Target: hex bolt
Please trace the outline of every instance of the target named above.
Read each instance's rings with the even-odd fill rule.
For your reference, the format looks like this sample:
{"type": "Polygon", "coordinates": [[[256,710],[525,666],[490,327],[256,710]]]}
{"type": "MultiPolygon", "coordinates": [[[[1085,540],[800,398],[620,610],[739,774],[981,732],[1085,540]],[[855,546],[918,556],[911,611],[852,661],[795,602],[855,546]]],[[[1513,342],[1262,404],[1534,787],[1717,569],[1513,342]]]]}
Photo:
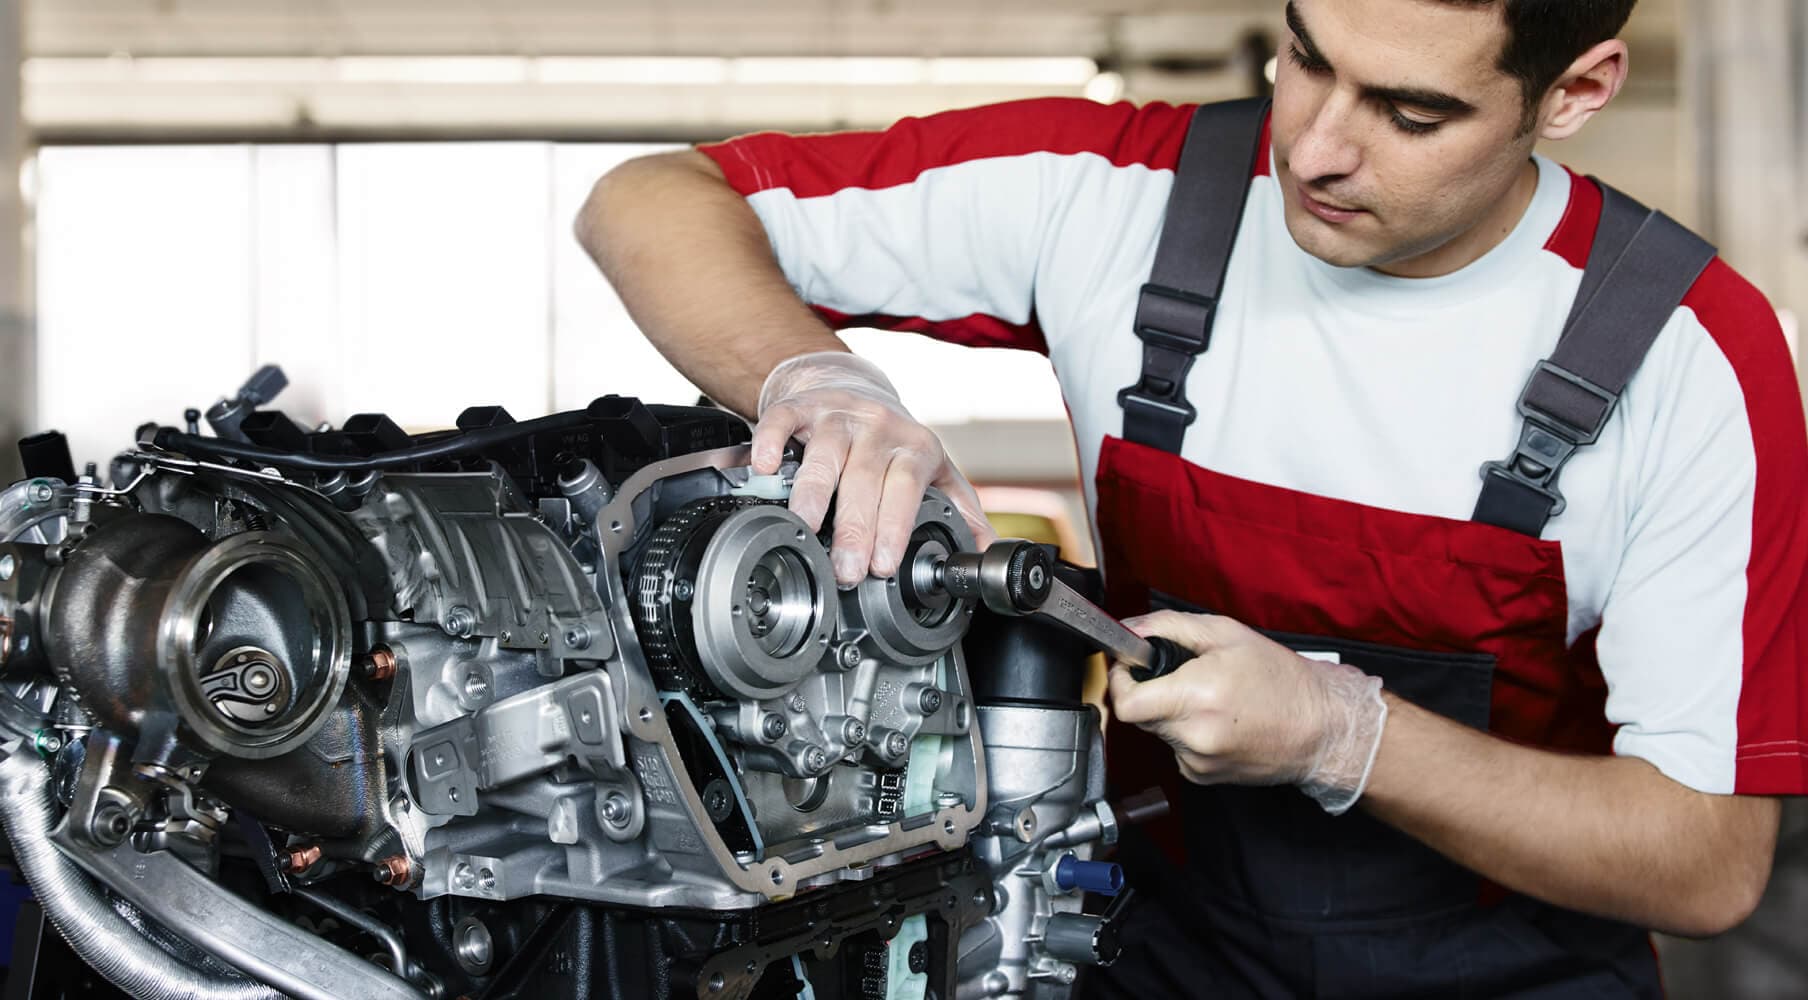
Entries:
{"type": "Polygon", "coordinates": [[[287,850],[278,857],[278,868],[287,873],[300,873],[310,868],[320,860],[322,852],[318,845],[304,845],[287,850]]]}
{"type": "Polygon", "coordinates": [[[409,883],[412,873],[411,865],[406,855],[394,855],[382,859],[373,866],[372,873],[373,880],[384,885],[399,888],[404,887],[409,883]]]}
{"type": "Polygon", "coordinates": [[[843,670],[851,670],[859,666],[862,659],[862,654],[857,642],[845,642],[838,647],[836,655],[836,661],[843,670]]]}
{"type": "Polygon", "coordinates": [[[626,796],[619,792],[610,792],[603,800],[599,808],[602,818],[610,825],[619,828],[626,827],[632,819],[631,805],[626,796]]]}
{"type": "Polygon", "coordinates": [[[373,647],[361,661],[361,669],[366,679],[376,682],[383,682],[392,679],[397,670],[397,659],[390,647],[379,645],[373,647]]]}
{"type": "Polygon", "coordinates": [[[788,722],[782,715],[775,713],[766,713],[763,718],[761,724],[761,737],[768,742],[775,742],[784,736],[788,729],[788,722]]]}
{"type": "Polygon", "coordinates": [[[468,607],[458,605],[448,610],[442,622],[442,628],[447,634],[457,638],[469,638],[474,632],[476,625],[475,613],[468,607]]]}
{"type": "Polygon", "coordinates": [[[110,802],[102,805],[92,814],[89,831],[92,840],[109,847],[115,846],[123,842],[130,831],[131,821],[127,810],[119,804],[110,802]]]}
{"type": "Polygon", "coordinates": [[[901,757],[908,751],[910,744],[910,739],[903,731],[894,730],[885,737],[884,747],[885,756],[893,758],[901,757]]]}
{"type": "Polygon", "coordinates": [[[63,737],[58,733],[48,730],[37,730],[33,736],[33,747],[41,755],[47,757],[55,756],[63,748],[64,742],[63,737]]]}
{"type": "Polygon", "coordinates": [[[924,715],[932,715],[939,711],[943,703],[943,694],[938,688],[928,687],[923,690],[919,697],[919,708],[924,715]]]}
{"type": "Polygon", "coordinates": [[[678,580],[672,584],[672,596],[674,600],[688,602],[694,597],[695,591],[694,584],[688,580],[678,580]]]}

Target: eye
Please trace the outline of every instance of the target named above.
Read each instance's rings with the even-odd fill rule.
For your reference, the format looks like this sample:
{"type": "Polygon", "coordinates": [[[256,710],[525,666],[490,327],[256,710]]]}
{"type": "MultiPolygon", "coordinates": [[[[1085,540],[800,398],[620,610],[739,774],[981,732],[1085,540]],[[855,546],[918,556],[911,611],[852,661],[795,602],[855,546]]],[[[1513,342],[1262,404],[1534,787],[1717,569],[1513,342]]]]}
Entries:
{"type": "Polygon", "coordinates": [[[1392,124],[1403,133],[1416,136],[1425,135],[1435,132],[1442,125],[1442,121],[1427,121],[1411,117],[1400,110],[1397,106],[1389,105],[1388,108],[1392,124]]]}
{"type": "Polygon", "coordinates": [[[1290,42],[1288,46],[1288,55],[1291,62],[1303,71],[1311,75],[1321,75],[1329,72],[1330,66],[1324,60],[1307,55],[1301,51],[1297,44],[1290,42]]]}

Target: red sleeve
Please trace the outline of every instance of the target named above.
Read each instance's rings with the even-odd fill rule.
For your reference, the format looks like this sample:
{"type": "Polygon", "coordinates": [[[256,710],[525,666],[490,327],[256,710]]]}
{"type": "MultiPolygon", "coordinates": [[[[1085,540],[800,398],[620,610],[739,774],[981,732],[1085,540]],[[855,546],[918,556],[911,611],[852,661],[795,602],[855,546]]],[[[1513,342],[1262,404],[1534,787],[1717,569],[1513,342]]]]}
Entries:
{"type": "Polygon", "coordinates": [[[1747,570],[1747,598],[1742,630],[1744,660],[1737,719],[1735,791],[1742,794],[1795,795],[1808,793],[1808,499],[1808,438],[1796,369],[1772,307],[1757,290],[1717,258],[1682,303],[1695,312],[1733,368],[1744,395],[1756,462],[1751,552],[1747,570]]]}
{"type": "MultiPolygon", "coordinates": [[[[812,264],[808,226],[776,225],[772,213],[808,214],[807,203],[855,190],[877,191],[913,185],[928,171],[992,159],[1025,158],[1025,185],[1038,183],[1028,158],[1035,154],[1101,156],[1115,166],[1172,169],[1179,156],[1193,108],[1164,105],[1104,105],[1082,99],[1050,98],[1003,103],[901,120],[885,130],[811,134],[757,133],[698,147],[721,167],[731,187],[744,196],[766,195],[760,210],[788,276],[812,264]],[[775,207],[775,193],[785,204],[775,207]]],[[[1022,300],[971,302],[947,315],[928,318],[868,308],[834,308],[812,301],[819,315],[834,328],[867,327],[920,332],[942,340],[972,346],[1023,348],[1047,354],[1047,344],[1035,316],[1012,307],[1022,300]]],[[[987,232],[1010,232],[1048,223],[1058,192],[1043,205],[1045,218],[985,217],[1006,199],[977,198],[951,211],[970,220],[971,229],[943,221],[933,232],[940,253],[977,256],[1013,252],[987,245],[987,232]]],[[[920,247],[894,246],[885,248],[892,257],[904,260],[928,251],[920,247]]],[[[941,218],[949,207],[927,205],[923,215],[941,218]]]]}

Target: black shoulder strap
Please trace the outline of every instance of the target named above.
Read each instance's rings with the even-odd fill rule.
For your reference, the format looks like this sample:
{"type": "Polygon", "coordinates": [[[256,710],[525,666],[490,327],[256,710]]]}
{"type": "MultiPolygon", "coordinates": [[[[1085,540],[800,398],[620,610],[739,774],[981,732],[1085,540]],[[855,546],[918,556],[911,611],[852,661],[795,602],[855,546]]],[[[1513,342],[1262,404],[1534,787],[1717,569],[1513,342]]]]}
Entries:
{"type": "Polygon", "coordinates": [[[1139,382],[1119,392],[1118,401],[1124,412],[1124,439],[1178,454],[1197,410],[1186,400],[1186,378],[1198,355],[1207,348],[1215,312],[1246,201],[1259,140],[1270,102],[1257,98],[1200,106],[1192,119],[1171,190],[1150,279],[1141,290],[1133,329],[1144,345],[1139,382]]]}
{"type": "Polygon", "coordinates": [[[1625,387],[1686,294],[1717,253],[1714,247],[1660,212],[1654,211],[1596,180],[1603,194],[1603,207],[1594,242],[1572,310],[1554,353],[1536,366],[1520,397],[1518,411],[1524,419],[1515,453],[1506,461],[1486,463],[1482,469],[1483,486],[1473,519],[1538,538],[1549,519],[1561,513],[1566,503],[1556,484],[1562,468],[1578,449],[1596,441],[1614,410],[1625,387]]]}

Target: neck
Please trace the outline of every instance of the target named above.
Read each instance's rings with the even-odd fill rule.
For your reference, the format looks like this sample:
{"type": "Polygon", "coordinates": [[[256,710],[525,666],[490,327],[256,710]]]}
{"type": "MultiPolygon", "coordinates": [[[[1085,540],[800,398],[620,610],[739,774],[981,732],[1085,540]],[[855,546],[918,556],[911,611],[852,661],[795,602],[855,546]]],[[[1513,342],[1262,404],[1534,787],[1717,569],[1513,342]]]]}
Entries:
{"type": "Polygon", "coordinates": [[[1376,271],[1396,277],[1413,278],[1439,277],[1459,270],[1485,255],[1509,236],[1527,211],[1538,187],[1539,169],[1535,161],[1529,158],[1518,173],[1510,189],[1483,218],[1464,232],[1434,249],[1423,254],[1376,267],[1376,271]]]}

